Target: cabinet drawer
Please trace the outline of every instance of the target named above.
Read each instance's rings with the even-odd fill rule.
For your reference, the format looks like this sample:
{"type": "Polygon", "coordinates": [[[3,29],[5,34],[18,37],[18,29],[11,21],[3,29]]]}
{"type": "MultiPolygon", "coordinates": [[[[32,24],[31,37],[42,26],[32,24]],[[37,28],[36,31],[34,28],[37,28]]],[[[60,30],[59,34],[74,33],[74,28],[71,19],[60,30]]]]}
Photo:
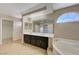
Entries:
{"type": "Polygon", "coordinates": [[[47,44],[48,40],[48,37],[40,37],[40,40],[46,42],[47,44]]]}

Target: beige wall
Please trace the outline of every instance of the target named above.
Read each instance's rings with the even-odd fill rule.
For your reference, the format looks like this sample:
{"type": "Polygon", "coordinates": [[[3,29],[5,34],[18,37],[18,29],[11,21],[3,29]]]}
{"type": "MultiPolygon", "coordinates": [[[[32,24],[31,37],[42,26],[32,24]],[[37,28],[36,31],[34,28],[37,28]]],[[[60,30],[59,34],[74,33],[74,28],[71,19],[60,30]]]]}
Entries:
{"type": "Polygon", "coordinates": [[[68,39],[79,40],[79,22],[75,23],[67,23],[57,24],[56,22],[59,16],[65,13],[70,12],[75,12],[79,13],[79,5],[74,5],[76,6],[73,6],[61,9],[54,11],[53,16],[53,20],[55,20],[54,29],[55,27],[54,31],[55,37],[58,38],[63,38],[68,39]]]}
{"type": "Polygon", "coordinates": [[[2,44],[2,18],[0,18],[0,44],[2,44]]]}
{"type": "Polygon", "coordinates": [[[56,24],[55,27],[55,37],[64,38],[68,39],[72,39],[79,40],[79,23],[65,23],[63,24],[56,24]]]}

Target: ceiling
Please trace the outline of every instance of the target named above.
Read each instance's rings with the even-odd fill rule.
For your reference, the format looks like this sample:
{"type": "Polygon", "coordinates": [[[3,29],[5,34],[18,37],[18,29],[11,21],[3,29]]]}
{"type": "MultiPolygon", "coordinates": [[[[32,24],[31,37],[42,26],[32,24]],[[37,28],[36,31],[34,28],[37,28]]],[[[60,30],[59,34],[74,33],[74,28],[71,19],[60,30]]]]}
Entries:
{"type": "Polygon", "coordinates": [[[0,3],[0,14],[8,15],[11,16],[19,18],[23,17],[21,16],[21,12],[23,12],[23,11],[28,9],[38,4],[36,3],[0,3]]]}
{"type": "MultiPolygon", "coordinates": [[[[22,17],[21,13],[24,11],[28,10],[28,9],[32,8],[33,10],[32,6],[33,7],[35,6],[39,4],[37,3],[0,3],[0,14],[2,14],[15,17],[20,18],[22,17]]],[[[58,9],[64,7],[66,7],[67,5],[67,7],[71,5],[72,5],[74,4],[69,4],[65,3],[67,4],[61,3],[57,3],[59,4],[55,3],[53,4],[52,4],[54,8],[52,9],[58,9]]],[[[40,8],[40,5],[39,6],[40,8]]],[[[37,14],[36,13],[36,15],[37,15],[37,14]]],[[[32,14],[32,16],[33,16],[33,15],[32,14]]]]}

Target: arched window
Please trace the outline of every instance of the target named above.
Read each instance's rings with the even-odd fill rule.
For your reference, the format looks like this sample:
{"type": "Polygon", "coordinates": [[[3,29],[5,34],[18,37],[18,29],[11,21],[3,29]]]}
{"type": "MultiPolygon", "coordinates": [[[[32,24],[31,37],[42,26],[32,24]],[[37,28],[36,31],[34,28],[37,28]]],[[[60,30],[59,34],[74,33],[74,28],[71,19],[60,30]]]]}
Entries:
{"type": "Polygon", "coordinates": [[[57,23],[61,23],[70,22],[79,22],[79,14],[74,12],[71,12],[63,14],[58,18],[57,23]]]}

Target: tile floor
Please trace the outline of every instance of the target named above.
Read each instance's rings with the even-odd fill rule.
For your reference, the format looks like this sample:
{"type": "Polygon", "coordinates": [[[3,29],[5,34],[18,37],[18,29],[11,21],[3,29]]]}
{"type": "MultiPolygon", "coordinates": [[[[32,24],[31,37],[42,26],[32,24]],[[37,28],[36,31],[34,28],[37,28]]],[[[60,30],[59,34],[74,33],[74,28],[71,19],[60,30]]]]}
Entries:
{"type": "Polygon", "coordinates": [[[43,49],[35,46],[33,46],[29,44],[24,44],[26,43],[22,44],[21,41],[21,40],[16,41],[8,40],[7,41],[7,42],[2,45],[0,45],[0,55],[46,55],[47,54],[46,50],[43,49]]]}

